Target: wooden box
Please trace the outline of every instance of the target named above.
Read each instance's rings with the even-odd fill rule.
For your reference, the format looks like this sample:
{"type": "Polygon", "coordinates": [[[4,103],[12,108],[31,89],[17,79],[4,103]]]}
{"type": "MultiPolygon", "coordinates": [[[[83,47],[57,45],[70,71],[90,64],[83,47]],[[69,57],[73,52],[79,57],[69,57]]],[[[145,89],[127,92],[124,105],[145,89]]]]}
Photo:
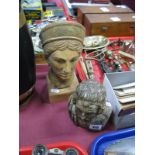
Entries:
{"type": "Polygon", "coordinates": [[[99,4],[105,3],[109,3],[111,1],[109,0],[69,0],[70,3],[101,3],[99,4]]]}
{"type": "Polygon", "coordinates": [[[131,14],[87,14],[85,17],[84,21],[84,25],[86,29],[86,35],[102,35],[108,37],[130,36],[134,36],[135,34],[135,18],[134,13],[129,13],[131,14]]]}
{"type": "Polygon", "coordinates": [[[123,13],[133,13],[133,12],[130,8],[125,5],[116,5],[118,6],[112,5],[108,5],[110,6],[87,6],[79,7],[78,10],[77,17],[78,23],[79,21],[82,25],[84,22],[84,18],[86,14],[113,14],[118,13],[116,14],[123,13]]]}

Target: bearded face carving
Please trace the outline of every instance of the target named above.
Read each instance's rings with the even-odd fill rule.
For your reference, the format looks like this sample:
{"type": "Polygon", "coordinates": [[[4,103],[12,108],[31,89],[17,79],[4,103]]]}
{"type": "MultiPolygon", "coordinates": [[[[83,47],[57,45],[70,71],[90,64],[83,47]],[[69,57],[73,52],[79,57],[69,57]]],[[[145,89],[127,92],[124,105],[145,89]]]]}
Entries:
{"type": "Polygon", "coordinates": [[[111,107],[107,106],[106,105],[106,93],[104,87],[99,84],[94,80],[91,79],[89,80],[81,82],[77,88],[75,93],[70,96],[69,103],[69,113],[71,118],[75,124],[84,128],[86,128],[90,130],[97,131],[102,130],[108,121],[112,111],[111,107]]]}

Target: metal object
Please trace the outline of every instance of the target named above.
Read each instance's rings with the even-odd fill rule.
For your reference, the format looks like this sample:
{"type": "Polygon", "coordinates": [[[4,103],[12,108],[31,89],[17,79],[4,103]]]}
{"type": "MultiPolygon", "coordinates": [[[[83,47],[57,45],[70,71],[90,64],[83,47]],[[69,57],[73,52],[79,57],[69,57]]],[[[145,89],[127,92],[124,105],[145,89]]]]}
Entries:
{"type": "Polygon", "coordinates": [[[105,73],[111,73],[113,71],[111,71],[106,63],[107,62],[102,61],[101,63],[100,61],[100,66],[102,71],[105,73]]]}
{"type": "Polygon", "coordinates": [[[65,155],[64,152],[65,151],[63,151],[58,148],[52,148],[54,149],[50,149],[48,155],[65,155]]]}
{"type": "Polygon", "coordinates": [[[33,149],[32,151],[32,155],[48,155],[48,151],[47,147],[41,144],[37,144],[33,149]]]}
{"type": "Polygon", "coordinates": [[[78,151],[76,149],[72,148],[68,148],[67,150],[66,148],[65,155],[79,155],[78,151]]]}
{"type": "Polygon", "coordinates": [[[77,149],[73,148],[67,148],[66,150],[62,150],[58,148],[53,148],[48,150],[46,146],[41,144],[37,144],[37,146],[36,144],[32,151],[32,155],[79,155],[79,153],[77,149]]]}
{"type": "Polygon", "coordinates": [[[82,68],[84,72],[87,79],[89,79],[89,78],[88,74],[87,69],[82,56],[80,56],[79,60],[82,68]]]}
{"type": "Polygon", "coordinates": [[[105,37],[100,35],[95,35],[93,36],[88,36],[84,38],[84,45],[83,49],[87,50],[91,50],[100,49],[105,47],[109,44],[109,40],[105,37]]]}
{"type": "Polygon", "coordinates": [[[87,71],[89,78],[90,79],[94,79],[94,73],[92,64],[90,60],[86,60],[86,65],[87,71]]]}

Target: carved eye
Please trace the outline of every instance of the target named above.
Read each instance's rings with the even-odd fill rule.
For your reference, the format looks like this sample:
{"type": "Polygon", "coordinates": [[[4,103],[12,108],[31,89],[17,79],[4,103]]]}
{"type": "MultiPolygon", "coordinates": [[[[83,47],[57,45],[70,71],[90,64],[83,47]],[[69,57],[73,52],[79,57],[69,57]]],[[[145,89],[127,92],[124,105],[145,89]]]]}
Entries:
{"type": "Polygon", "coordinates": [[[79,58],[74,58],[69,61],[72,63],[73,63],[77,61],[78,59],[79,58]]]}
{"type": "Polygon", "coordinates": [[[65,63],[65,60],[63,59],[55,59],[56,62],[61,64],[65,63]]]}

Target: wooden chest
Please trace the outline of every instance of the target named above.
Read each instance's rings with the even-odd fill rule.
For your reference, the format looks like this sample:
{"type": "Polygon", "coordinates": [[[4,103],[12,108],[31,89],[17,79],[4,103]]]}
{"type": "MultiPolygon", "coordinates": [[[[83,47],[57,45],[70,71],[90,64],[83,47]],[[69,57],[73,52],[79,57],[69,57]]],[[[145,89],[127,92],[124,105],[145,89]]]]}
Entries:
{"type": "Polygon", "coordinates": [[[100,3],[98,4],[106,3],[110,3],[110,0],[90,0],[92,1],[88,0],[69,0],[70,3],[100,3]]]}
{"type": "Polygon", "coordinates": [[[86,35],[102,35],[107,37],[124,36],[134,36],[135,32],[135,18],[134,13],[129,13],[131,14],[87,14],[85,17],[84,21],[84,25],[86,29],[86,35]]]}
{"type": "Polygon", "coordinates": [[[133,13],[133,12],[130,8],[125,5],[116,5],[118,6],[112,5],[108,5],[110,6],[87,6],[79,7],[78,10],[77,17],[78,23],[79,21],[82,25],[84,22],[84,18],[86,14],[113,14],[118,13],[116,14],[123,13],[133,13]]]}

